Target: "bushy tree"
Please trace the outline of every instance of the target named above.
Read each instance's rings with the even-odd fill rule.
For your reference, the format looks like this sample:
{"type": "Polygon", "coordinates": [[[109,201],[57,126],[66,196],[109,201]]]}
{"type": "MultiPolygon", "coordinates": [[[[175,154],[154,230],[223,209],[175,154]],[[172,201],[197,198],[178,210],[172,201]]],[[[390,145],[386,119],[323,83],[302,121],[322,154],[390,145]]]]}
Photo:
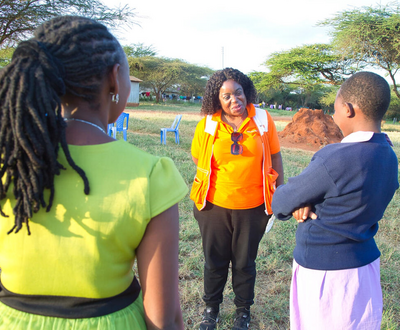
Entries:
{"type": "Polygon", "coordinates": [[[385,119],[387,120],[391,120],[395,118],[398,120],[396,121],[400,121],[400,99],[397,97],[396,96],[394,92],[392,92],[392,95],[390,104],[388,109],[385,115],[385,119]]]}
{"type": "Polygon", "coordinates": [[[178,83],[181,93],[187,96],[198,96],[203,95],[208,78],[212,75],[214,71],[207,67],[203,67],[191,64],[184,62],[182,62],[181,68],[182,70],[178,80],[178,83]]]}
{"type": "Polygon", "coordinates": [[[63,15],[78,15],[92,18],[101,21],[110,26],[114,27],[121,23],[132,23],[132,20],[136,15],[133,10],[128,5],[111,8],[108,7],[98,0],[0,0],[0,48],[7,46],[11,46],[30,35],[38,25],[56,16],[63,15]]]}
{"type": "Polygon", "coordinates": [[[208,75],[213,71],[205,67],[200,67],[188,63],[182,60],[151,56],[147,56],[143,57],[128,57],[128,61],[130,68],[130,74],[142,80],[141,86],[151,88],[156,96],[156,102],[160,102],[162,94],[169,88],[180,85],[185,86],[185,88],[193,88],[197,84],[205,85],[204,81],[200,78],[208,75]]]}
{"type": "Polygon", "coordinates": [[[5,66],[11,62],[12,55],[14,51],[14,48],[12,47],[3,47],[5,48],[0,48],[0,68],[4,67],[5,66]]]}
{"type": "Polygon", "coordinates": [[[400,17],[398,5],[392,3],[387,6],[369,7],[340,12],[331,19],[326,20],[319,24],[332,27],[333,44],[339,53],[351,58],[359,63],[381,69],[385,70],[393,83],[393,91],[398,98],[400,98],[400,94],[397,88],[395,76],[399,69],[400,61],[400,17]]]}
{"type": "Polygon", "coordinates": [[[284,85],[280,88],[273,88],[265,89],[261,88],[253,81],[258,93],[258,98],[261,103],[263,101],[267,104],[272,104],[276,106],[281,104],[285,107],[297,108],[299,104],[298,100],[298,96],[295,92],[295,87],[288,85],[284,85]]]}
{"type": "MultiPolygon", "coordinates": [[[[340,85],[344,79],[363,67],[356,66],[354,61],[348,58],[344,58],[329,44],[313,44],[296,47],[285,51],[272,53],[263,65],[267,68],[268,72],[253,72],[249,74],[257,89],[258,93],[267,93],[279,91],[284,98],[284,103],[288,104],[289,100],[292,107],[300,107],[321,108],[322,104],[318,101],[323,95],[332,89],[326,86],[333,86],[340,85]]],[[[277,100],[277,95],[273,97],[277,100]]]]}
{"type": "Polygon", "coordinates": [[[127,57],[134,57],[132,58],[151,56],[156,56],[157,52],[152,45],[146,46],[148,45],[144,45],[144,43],[139,43],[130,45],[126,46],[123,46],[123,49],[127,57]]]}
{"type": "MultiPolygon", "coordinates": [[[[323,84],[318,84],[316,85],[306,85],[302,87],[299,87],[298,92],[298,100],[300,104],[300,107],[306,107],[314,109],[322,109],[323,105],[320,101],[322,97],[331,91],[332,87],[331,85],[327,86],[323,84]]],[[[326,107],[329,109],[331,107],[326,107]]]]}
{"type": "Polygon", "coordinates": [[[330,111],[328,112],[334,112],[334,105],[337,93],[338,89],[339,91],[340,86],[332,86],[330,90],[329,90],[319,99],[319,103],[324,106],[330,111]]]}
{"type": "Polygon", "coordinates": [[[343,57],[336,52],[330,44],[313,44],[296,47],[286,51],[276,52],[271,54],[263,65],[270,71],[265,78],[264,85],[271,87],[276,87],[276,85],[289,83],[294,84],[305,85],[330,84],[334,85],[341,84],[346,76],[350,75],[357,71],[357,68],[353,67],[353,61],[343,57]]]}

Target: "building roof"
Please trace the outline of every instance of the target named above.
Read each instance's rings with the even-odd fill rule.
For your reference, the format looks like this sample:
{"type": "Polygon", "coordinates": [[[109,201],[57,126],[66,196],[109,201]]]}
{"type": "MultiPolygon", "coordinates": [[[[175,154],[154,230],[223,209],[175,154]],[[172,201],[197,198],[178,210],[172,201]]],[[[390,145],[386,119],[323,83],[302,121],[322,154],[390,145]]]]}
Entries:
{"type": "Polygon", "coordinates": [[[133,76],[130,76],[130,81],[133,82],[142,82],[142,80],[140,80],[140,79],[133,76]]]}

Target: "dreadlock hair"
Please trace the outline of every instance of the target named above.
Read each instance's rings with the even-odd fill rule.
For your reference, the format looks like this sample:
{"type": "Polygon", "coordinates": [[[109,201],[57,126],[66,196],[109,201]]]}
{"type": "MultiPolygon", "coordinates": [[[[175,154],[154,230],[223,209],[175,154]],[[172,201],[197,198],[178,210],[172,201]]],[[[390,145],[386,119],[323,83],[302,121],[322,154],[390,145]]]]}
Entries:
{"type": "Polygon", "coordinates": [[[343,102],[351,103],[357,105],[365,116],[367,118],[374,121],[381,121],[389,106],[391,97],[389,84],[384,78],[379,75],[372,72],[363,71],[365,72],[359,72],[354,74],[345,81],[341,86],[338,93],[342,98],[343,102]]]}
{"type": "Polygon", "coordinates": [[[253,103],[256,101],[257,93],[253,83],[247,76],[240,71],[236,69],[230,68],[226,68],[215,72],[208,81],[206,85],[203,101],[201,109],[201,113],[205,115],[211,115],[217,112],[221,107],[219,99],[219,93],[222,86],[225,81],[231,79],[235,81],[242,86],[248,104],[249,103],[253,103]]]}
{"type": "MultiPolygon", "coordinates": [[[[103,79],[116,63],[120,62],[123,52],[119,43],[104,25],[87,18],[72,16],[61,16],[46,22],[37,28],[32,39],[20,43],[14,53],[10,64],[0,71],[0,199],[4,200],[12,182],[15,201],[13,212],[15,216],[15,224],[8,233],[20,231],[24,222],[30,235],[28,219],[42,207],[46,207],[43,193],[45,188],[51,190],[47,205],[47,212],[51,208],[54,196],[54,178],[64,168],[57,160],[58,152],[61,147],[69,164],[84,180],[84,193],[89,194],[89,183],[83,170],[75,164],[70,155],[66,140],[65,131],[66,125],[61,114],[61,96],[69,94],[88,102],[93,107],[97,107],[95,99],[99,93],[103,79]]],[[[8,217],[2,210],[0,204],[0,212],[3,217],[8,217]]]]}

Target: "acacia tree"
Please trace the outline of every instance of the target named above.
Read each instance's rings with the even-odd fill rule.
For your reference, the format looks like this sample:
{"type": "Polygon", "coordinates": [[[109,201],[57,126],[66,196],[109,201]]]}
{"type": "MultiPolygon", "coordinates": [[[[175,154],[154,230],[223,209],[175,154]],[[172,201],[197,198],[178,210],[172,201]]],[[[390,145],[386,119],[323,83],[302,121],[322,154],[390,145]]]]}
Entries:
{"type": "Polygon", "coordinates": [[[215,72],[207,67],[202,67],[188,63],[182,62],[181,69],[181,73],[179,77],[178,84],[180,88],[181,93],[184,93],[186,96],[203,95],[208,78],[215,72]]]}
{"type": "Polygon", "coordinates": [[[333,110],[335,100],[336,100],[337,93],[340,87],[341,86],[334,86],[331,90],[322,96],[319,100],[320,103],[325,106],[333,110]]]}
{"type": "Polygon", "coordinates": [[[14,51],[14,48],[12,47],[2,47],[4,48],[0,48],[0,68],[4,67],[5,66],[11,62],[12,55],[14,51]]]}
{"type": "Polygon", "coordinates": [[[136,58],[139,57],[152,56],[156,56],[157,52],[152,45],[146,46],[148,45],[144,45],[144,43],[138,43],[136,44],[132,44],[127,46],[123,46],[123,49],[127,57],[132,57],[136,58]]]}
{"type": "Polygon", "coordinates": [[[390,5],[376,8],[370,7],[363,7],[359,9],[348,11],[344,11],[339,13],[331,19],[325,20],[319,24],[333,27],[333,44],[340,54],[352,58],[356,61],[376,68],[385,70],[389,76],[393,84],[393,91],[398,98],[400,98],[400,94],[397,88],[395,76],[399,69],[400,61],[400,18],[398,6],[390,5]]]}
{"type": "Polygon", "coordinates": [[[32,33],[38,25],[56,16],[63,15],[78,15],[92,18],[101,21],[110,26],[114,27],[119,23],[132,23],[132,18],[137,16],[128,5],[111,8],[107,7],[100,0],[0,0],[0,48],[7,46],[12,46],[32,33]]]}
{"type": "Polygon", "coordinates": [[[346,77],[360,69],[363,65],[354,66],[355,62],[352,59],[344,58],[336,52],[332,45],[328,44],[312,44],[296,47],[286,51],[272,53],[263,65],[270,71],[268,73],[262,72],[251,72],[250,76],[254,83],[259,93],[264,93],[267,91],[280,91],[285,94],[288,89],[291,89],[290,95],[286,98],[296,102],[298,106],[308,106],[315,107],[320,105],[318,99],[329,90],[325,85],[332,86],[340,85],[346,77]]]}
{"type": "Polygon", "coordinates": [[[130,69],[130,73],[144,82],[140,84],[144,87],[148,87],[152,89],[156,97],[156,103],[160,102],[162,94],[169,88],[182,84],[192,84],[197,79],[199,79],[203,76],[210,74],[210,69],[203,67],[199,67],[185,62],[179,59],[174,59],[150,56],[143,57],[128,57],[128,61],[130,69]]]}
{"type": "Polygon", "coordinates": [[[135,58],[129,57],[128,61],[130,69],[130,74],[142,80],[141,86],[148,87],[152,89],[156,97],[156,102],[159,103],[162,95],[166,89],[176,83],[180,72],[179,65],[172,59],[149,56],[135,58]]]}
{"type": "Polygon", "coordinates": [[[293,48],[287,51],[277,52],[271,54],[264,64],[269,69],[269,73],[264,82],[265,86],[270,86],[289,83],[294,84],[306,85],[329,84],[336,85],[341,84],[345,77],[354,73],[358,69],[353,67],[353,61],[350,59],[344,59],[336,52],[330,44],[313,44],[311,45],[305,45],[293,48]]]}

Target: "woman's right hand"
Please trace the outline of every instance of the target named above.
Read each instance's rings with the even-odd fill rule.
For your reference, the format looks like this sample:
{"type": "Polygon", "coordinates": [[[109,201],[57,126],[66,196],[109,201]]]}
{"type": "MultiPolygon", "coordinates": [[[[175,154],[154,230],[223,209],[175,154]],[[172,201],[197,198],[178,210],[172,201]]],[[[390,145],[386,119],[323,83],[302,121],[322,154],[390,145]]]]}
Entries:
{"type": "Polygon", "coordinates": [[[140,282],[143,293],[143,301],[147,327],[149,330],[154,329],[184,330],[182,315],[180,307],[178,288],[178,255],[179,233],[179,219],[178,204],[175,205],[158,215],[152,218],[146,229],[145,234],[137,250],[137,262],[140,282]]]}

